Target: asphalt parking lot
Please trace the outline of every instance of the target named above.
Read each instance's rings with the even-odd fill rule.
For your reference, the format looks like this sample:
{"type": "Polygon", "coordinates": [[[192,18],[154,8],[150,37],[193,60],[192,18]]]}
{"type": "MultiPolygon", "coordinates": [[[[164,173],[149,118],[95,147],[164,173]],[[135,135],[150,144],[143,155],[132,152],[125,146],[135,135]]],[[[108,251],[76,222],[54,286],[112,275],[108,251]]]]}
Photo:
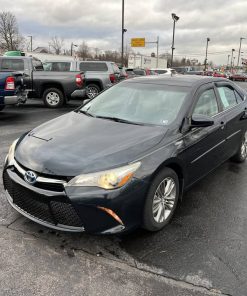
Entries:
{"type": "MultiPolygon", "coordinates": [[[[171,223],[163,230],[157,233],[150,233],[140,230],[123,237],[113,236],[95,236],[87,234],[70,234],[52,231],[36,224],[21,216],[10,207],[5,198],[2,182],[0,178],[0,295],[189,295],[246,295],[247,253],[247,163],[237,164],[228,161],[221,166],[185,194],[183,201],[179,206],[171,223]]],[[[0,113],[0,174],[2,171],[4,158],[12,141],[23,133],[44,122],[74,109],[80,102],[74,101],[62,109],[54,110],[45,108],[40,101],[30,100],[27,104],[19,107],[9,107],[0,113]]],[[[238,84],[247,89],[247,82],[238,84]]]]}

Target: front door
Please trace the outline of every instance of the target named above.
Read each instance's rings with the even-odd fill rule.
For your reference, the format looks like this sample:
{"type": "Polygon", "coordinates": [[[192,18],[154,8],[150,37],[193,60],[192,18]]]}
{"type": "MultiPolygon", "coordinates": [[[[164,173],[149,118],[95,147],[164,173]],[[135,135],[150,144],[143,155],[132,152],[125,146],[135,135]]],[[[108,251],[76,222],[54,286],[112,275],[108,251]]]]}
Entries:
{"type": "Polygon", "coordinates": [[[186,148],[183,153],[183,158],[186,164],[188,174],[186,182],[188,186],[193,183],[205,175],[214,168],[225,160],[226,156],[225,155],[225,118],[221,111],[219,103],[217,99],[213,83],[203,87],[198,92],[194,104],[191,115],[196,114],[205,115],[212,118],[214,122],[213,126],[206,127],[194,128],[184,134],[184,144],[186,148]]]}

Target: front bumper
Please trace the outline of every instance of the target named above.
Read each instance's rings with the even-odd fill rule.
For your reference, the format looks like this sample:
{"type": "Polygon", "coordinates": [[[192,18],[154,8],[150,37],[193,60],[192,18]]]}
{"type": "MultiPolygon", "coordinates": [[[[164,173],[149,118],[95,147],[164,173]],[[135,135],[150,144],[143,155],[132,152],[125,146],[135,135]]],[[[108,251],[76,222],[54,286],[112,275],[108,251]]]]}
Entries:
{"type": "Polygon", "coordinates": [[[93,233],[114,233],[126,231],[139,226],[141,224],[144,200],[145,192],[147,185],[144,181],[134,180],[123,188],[114,190],[104,190],[93,187],[64,187],[62,183],[56,183],[58,180],[44,178],[40,175],[38,180],[43,181],[31,186],[24,180],[23,176],[25,169],[15,162],[16,166],[14,165],[4,168],[3,176],[4,186],[8,201],[13,208],[28,218],[42,225],[58,230],[77,232],[81,232],[85,231],[93,233]],[[122,224],[106,212],[102,210],[103,208],[112,210],[121,220],[122,224]],[[56,181],[53,183],[45,182],[45,180],[52,180],[56,181]]]}

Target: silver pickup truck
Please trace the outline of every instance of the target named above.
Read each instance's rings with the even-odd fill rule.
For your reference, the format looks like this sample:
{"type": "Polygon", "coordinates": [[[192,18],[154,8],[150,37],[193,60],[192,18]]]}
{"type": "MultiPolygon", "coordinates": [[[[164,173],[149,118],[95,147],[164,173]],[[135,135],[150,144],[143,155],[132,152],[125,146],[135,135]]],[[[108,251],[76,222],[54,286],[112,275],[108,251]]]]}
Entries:
{"type": "Polygon", "coordinates": [[[49,71],[54,71],[58,72],[59,71],[64,72],[79,71],[84,72],[86,87],[86,94],[89,99],[94,98],[98,93],[107,88],[111,86],[116,82],[120,81],[120,71],[118,67],[114,62],[102,61],[82,61],[74,60],[76,61],[52,60],[48,60],[43,63],[44,70],[49,71]]]}

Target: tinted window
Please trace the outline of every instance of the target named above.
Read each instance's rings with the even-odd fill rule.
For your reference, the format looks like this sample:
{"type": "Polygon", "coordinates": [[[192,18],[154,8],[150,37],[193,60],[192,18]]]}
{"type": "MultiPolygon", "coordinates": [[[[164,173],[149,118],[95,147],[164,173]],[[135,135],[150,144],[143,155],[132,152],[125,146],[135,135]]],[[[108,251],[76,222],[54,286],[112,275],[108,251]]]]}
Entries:
{"type": "Polygon", "coordinates": [[[1,70],[9,70],[20,71],[24,71],[24,61],[21,59],[2,59],[1,70]]]}
{"type": "Polygon", "coordinates": [[[146,72],[143,70],[139,69],[135,69],[133,70],[134,74],[142,76],[146,76],[146,72]]]}
{"type": "Polygon", "coordinates": [[[82,110],[89,112],[94,116],[100,116],[115,117],[133,122],[137,122],[145,124],[168,125],[175,120],[189,90],[187,87],[176,87],[164,85],[157,85],[137,83],[122,83],[112,87],[101,94],[84,106],[83,106],[82,110]]]}
{"type": "Polygon", "coordinates": [[[213,89],[212,89],[204,91],[201,95],[200,95],[196,105],[193,113],[196,114],[209,116],[211,117],[217,114],[219,110],[218,111],[218,106],[216,97],[213,89]]]}
{"type": "Polygon", "coordinates": [[[218,87],[218,89],[220,96],[223,107],[224,110],[228,109],[236,105],[237,103],[236,97],[233,89],[229,87],[218,87]]]}
{"type": "Polygon", "coordinates": [[[53,71],[64,72],[68,72],[70,71],[70,67],[71,63],[69,62],[46,62],[45,64],[44,62],[44,67],[46,71],[53,71]]]}
{"type": "Polygon", "coordinates": [[[108,69],[106,63],[102,63],[92,62],[94,63],[86,62],[88,63],[81,62],[80,65],[80,71],[107,71],[108,69]]]}
{"type": "Polygon", "coordinates": [[[155,72],[159,74],[163,74],[167,73],[167,70],[155,70],[155,72]]]}

